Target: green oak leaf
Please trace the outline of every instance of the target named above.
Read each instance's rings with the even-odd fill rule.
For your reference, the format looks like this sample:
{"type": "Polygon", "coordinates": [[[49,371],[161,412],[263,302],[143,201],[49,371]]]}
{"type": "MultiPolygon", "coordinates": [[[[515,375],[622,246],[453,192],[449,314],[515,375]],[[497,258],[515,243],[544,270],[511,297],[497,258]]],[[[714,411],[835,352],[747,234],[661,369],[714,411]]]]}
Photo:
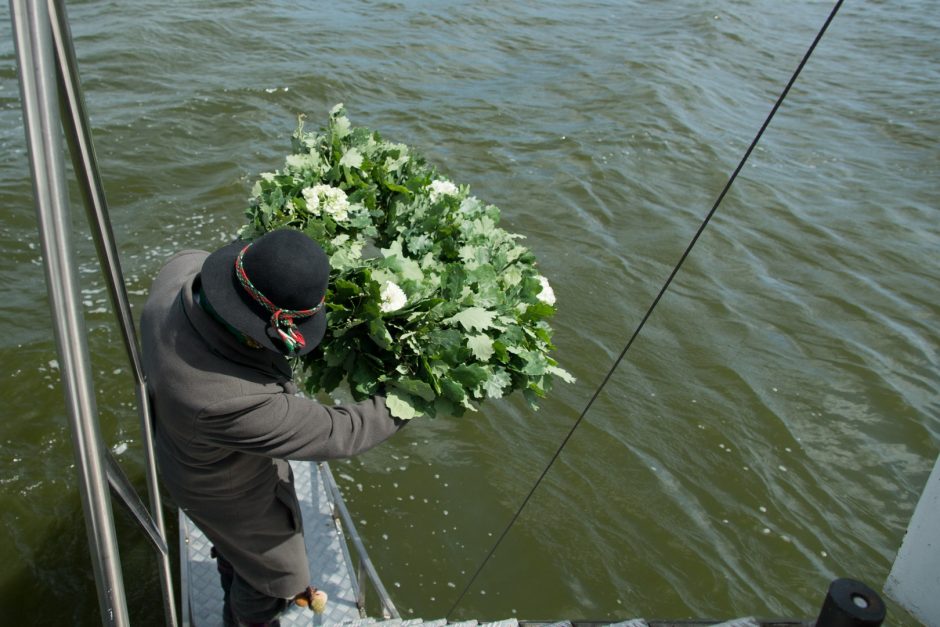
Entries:
{"type": "Polygon", "coordinates": [[[567,371],[557,366],[548,366],[550,367],[546,370],[550,373],[560,378],[565,382],[570,384],[576,382],[576,378],[567,371]]]}
{"type": "Polygon", "coordinates": [[[493,340],[485,334],[479,334],[467,338],[467,346],[471,351],[480,361],[485,362],[494,354],[493,340]]]}
{"type": "Polygon", "coordinates": [[[486,368],[476,364],[464,364],[454,368],[451,372],[451,376],[469,390],[473,390],[486,380],[489,374],[486,368]]]}
{"type": "Polygon", "coordinates": [[[491,376],[483,383],[483,389],[488,398],[498,399],[504,395],[504,391],[511,387],[511,378],[509,374],[502,370],[495,370],[491,376]]]}
{"type": "Polygon", "coordinates": [[[387,350],[391,347],[393,340],[388,330],[384,324],[381,318],[373,318],[369,320],[369,337],[380,347],[387,350]]]}
{"type": "Polygon", "coordinates": [[[432,387],[426,382],[410,378],[402,378],[392,383],[393,387],[403,390],[408,393],[421,398],[429,402],[434,401],[436,395],[432,387]]]}
{"type": "Polygon", "coordinates": [[[386,404],[390,412],[394,417],[405,420],[410,420],[421,415],[421,411],[415,407],[413,399],[406,393],[392,390],[386,395],[386,404]]]}
{"type": "Polygon", "coordinates": [[[525,361],[525,365],[521,369],[521,373],[531,376],[539,376],[548,372],[550,365],[545,355],[540,352],[532,351],[526,351],[521,355],[525,361]]]}
{"type": "Polygon", "coordinates": [[[496,312],[491,311],[478,307],[468,307],[452,317],[445,320],[444,323],[459,324],[469,331],[474,330],[482,331],[491,327],[496,316],[496,312]]]}

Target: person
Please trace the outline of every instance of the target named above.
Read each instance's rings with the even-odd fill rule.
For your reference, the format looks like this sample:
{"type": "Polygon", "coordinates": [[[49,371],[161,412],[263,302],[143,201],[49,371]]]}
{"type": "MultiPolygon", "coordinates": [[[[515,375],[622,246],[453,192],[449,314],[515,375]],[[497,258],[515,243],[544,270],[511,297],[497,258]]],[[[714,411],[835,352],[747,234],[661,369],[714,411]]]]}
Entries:
{"type": "Polygon", "coordinates": [[[154,280],[141,317],[143,366],[154,417],[155,447],[160,475],[169,494],[212,543],[224,592],[223,618],[226,625],[278,625],[277,617],[295,597],[323,603],[323,593],[312,587],[303,537],[302,520],[288,460],[329,460],[356,455],[390,438],[405,423],[391,417],[381,394],[359,403],[327,406],[297,394],[287,356],[305,356],[321,342],[326,328],[325,296],[329,277],[329,261],[322,249],[303,233],[290,229],[273,231],[251,242],[237,240],[211,253],[188,249],[171,257],[154,280]]]}

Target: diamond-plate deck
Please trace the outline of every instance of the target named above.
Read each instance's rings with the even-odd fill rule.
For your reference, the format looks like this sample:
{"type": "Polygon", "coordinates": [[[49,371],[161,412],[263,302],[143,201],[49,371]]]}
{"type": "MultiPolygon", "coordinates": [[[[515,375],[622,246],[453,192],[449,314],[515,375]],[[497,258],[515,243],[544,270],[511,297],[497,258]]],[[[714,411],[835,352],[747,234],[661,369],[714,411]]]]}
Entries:
{"type": "MultiPolygon", "coordinates": [[[[319,617],[308,610],[294,606],[280,617],[281,625],[287,627],[336,624],[360,618],[355,602],[355,595],[345,541],[340,535],[333,521],[328,496],[318,467],[315,463],[291,461],[295,487],[302,511],[307,554],[314,585],[329,595],[326,613],[319,617]]],[[[223,596],[215,561],[210,555],[211,544],[198,527],[180,511],[180,530],[183,553],[183,599],[190,606],[183,609],[183,624],[195,627],[221,627],[223,596]]]]}

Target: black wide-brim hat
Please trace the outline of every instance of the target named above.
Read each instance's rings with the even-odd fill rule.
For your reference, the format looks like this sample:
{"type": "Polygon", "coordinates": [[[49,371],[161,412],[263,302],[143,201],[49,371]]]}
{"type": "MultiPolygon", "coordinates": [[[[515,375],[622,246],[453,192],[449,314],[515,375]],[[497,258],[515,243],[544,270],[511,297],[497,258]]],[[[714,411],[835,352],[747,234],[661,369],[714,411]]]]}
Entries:
{"type": "Polygon", "coordinates": [[[272,323],[272,312],[259,302],[243,284],[236,271],[236,262],[243,249],[242,267],[251,284],[271,303],[280,309],[298,311],[314,309],[322,302],[326,292],[330,272],[329,259],[320,246],[302,232],[290,228],[270,232],[253,241],[237,240],[215,251],[206,258],[201,269],[202,288],[211,306],[228,324],[270,350],[295,356],[303,355],[313,350],[322,340],[326,327],[325,306],[309,317],[294,317],[294,324],[304,340],[302,347],[290,353],[272,323]]]}

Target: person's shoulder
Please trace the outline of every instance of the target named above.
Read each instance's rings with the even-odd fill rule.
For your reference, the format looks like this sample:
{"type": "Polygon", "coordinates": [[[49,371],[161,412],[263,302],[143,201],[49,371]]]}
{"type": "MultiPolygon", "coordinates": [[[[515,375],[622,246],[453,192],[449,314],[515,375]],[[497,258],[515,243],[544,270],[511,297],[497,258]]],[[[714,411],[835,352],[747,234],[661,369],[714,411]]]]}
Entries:
{"type": "Polygon", "coordinates": [[[190,249],[177,252],[165,261],[152,282],[151,289],[151,296],[161,292],[178,290],[180,285],[199,272],[205,259],[209,253],[199,250],[190,249]]]}
{"type": "Polygon", "coordinates": [[[193,249],[188,249],[177,252],[167,259],[160,270],[159,275],[186,275],[193,274],[199,270],[209,253],[205,251],[193,249]]]}
{"type": "Polygon", "coordinates": [[[175,253],[166,261],[165,266],[168,266],[172,264],[183,263],[187,264],[198,263],[200,266],[209,253],[205,251],[196,249],[187,249],[175,253]]]}

